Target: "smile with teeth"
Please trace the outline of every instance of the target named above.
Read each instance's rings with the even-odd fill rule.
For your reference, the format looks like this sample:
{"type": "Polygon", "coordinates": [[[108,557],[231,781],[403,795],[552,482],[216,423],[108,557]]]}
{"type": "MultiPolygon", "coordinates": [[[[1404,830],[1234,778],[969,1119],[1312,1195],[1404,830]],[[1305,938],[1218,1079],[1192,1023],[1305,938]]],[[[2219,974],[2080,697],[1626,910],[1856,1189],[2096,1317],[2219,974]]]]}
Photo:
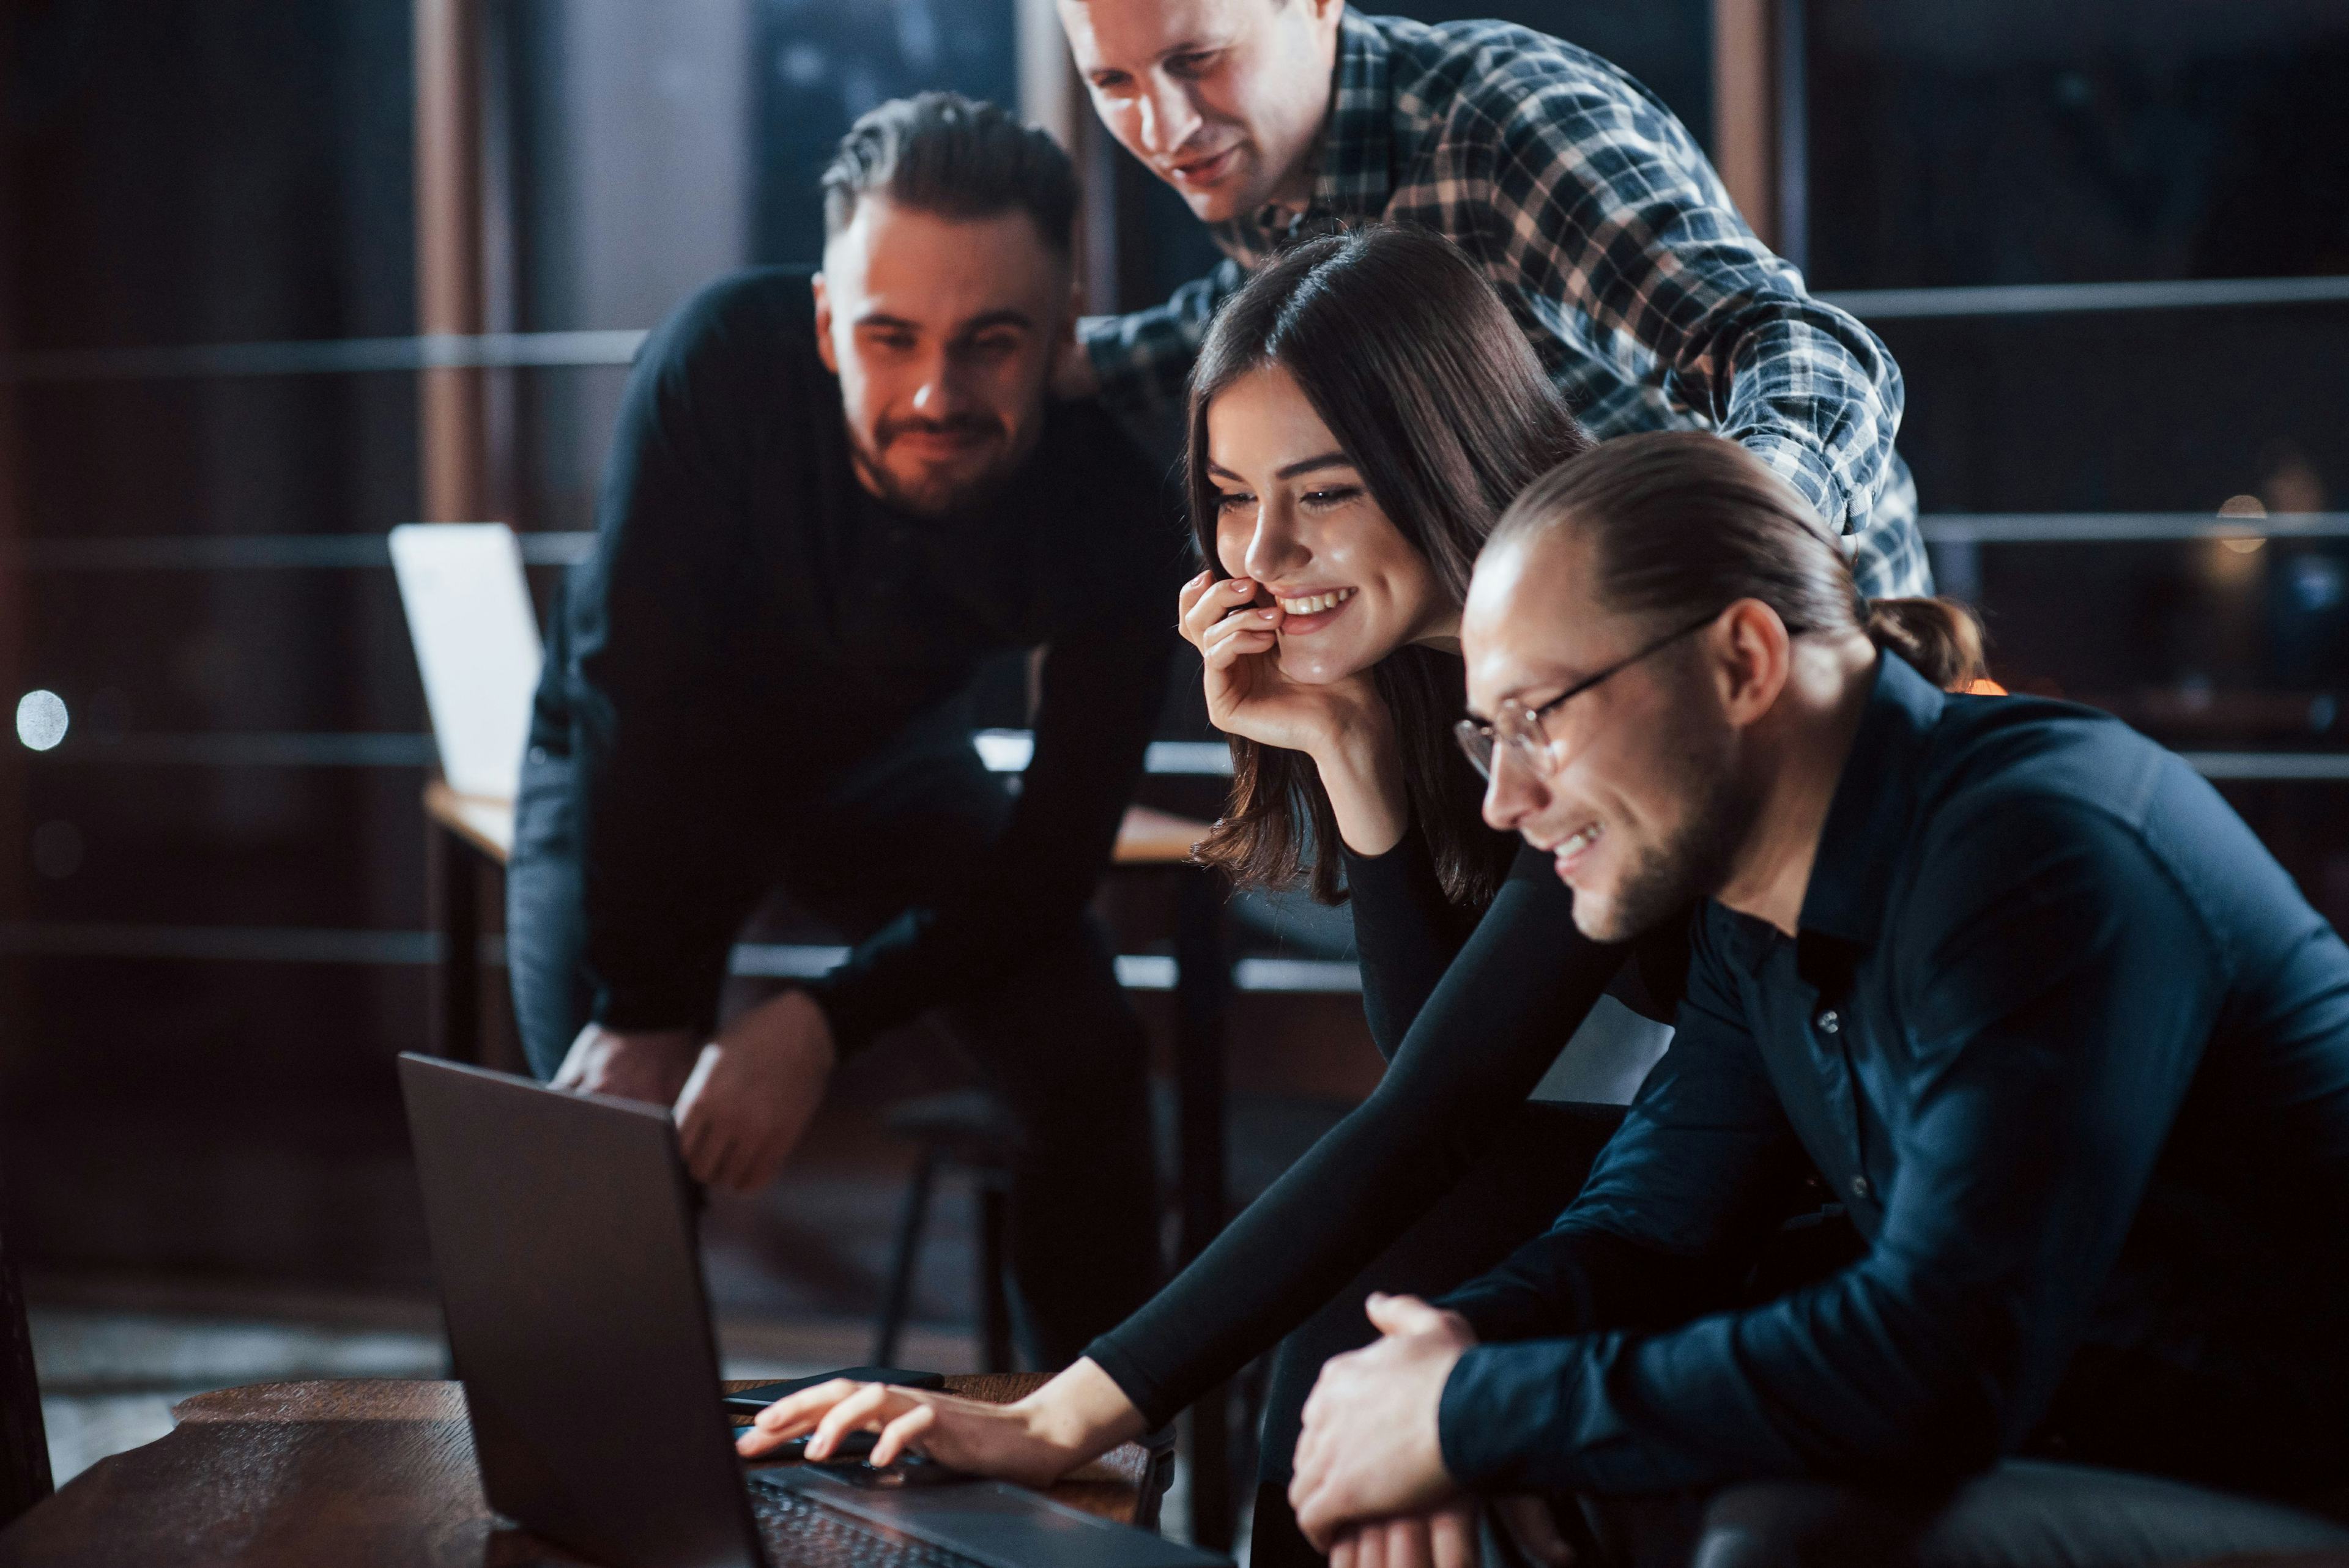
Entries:
{"type": "Polygon", "coordinates": [[[1349,587],[1302,598],[1280,598],[1276,601],[1281,610],[1290,615],[1303,616],[1336,607],[1352,598],[1359,590],[1349,587]]]}
{"type": "Polygon", "coordinates": [[[1557,859],[1564,860],[1578,854],[1596,841],[1604,832],[1603,823],[1595,822],[1588,825],[1557,844],[1554,852],[1557,859]]]}

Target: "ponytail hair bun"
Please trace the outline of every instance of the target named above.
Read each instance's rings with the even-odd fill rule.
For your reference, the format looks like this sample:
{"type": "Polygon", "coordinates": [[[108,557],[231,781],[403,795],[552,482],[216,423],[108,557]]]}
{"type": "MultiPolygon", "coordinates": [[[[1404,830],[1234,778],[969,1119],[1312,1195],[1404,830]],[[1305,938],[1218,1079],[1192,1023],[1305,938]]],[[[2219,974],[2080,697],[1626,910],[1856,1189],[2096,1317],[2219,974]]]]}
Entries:
{"type": "Polygon", "coordinates": [[[1988,677],[1983,633],[1980,621],[1969,607],[1951,599],[1913,597],[1867,600],[1864,629],[1878,648],[1897,653],[1927,678],[1945,690],[1963,692],[1988,677]]]}
{"type": "Polygon", "coordinates": [[[1842,545],[1808,502],[1754,454],[1732,440],[1706,432],[1668,431],[1619,436],[1560,464],[1529,486],[1494,529],[1489,551],[1556,530],[1569,530],[1593,546],[1601,603],[1613,608],[1683,619],[1751,598],[1769,605],[1794,635],[1843,636],[1863,631],[1878,648],[1894,651],[1943,689],[1963,692],[1987,678],[1982,627],[1969,608],[1940,598],[1863,599],[1842,545]]]}

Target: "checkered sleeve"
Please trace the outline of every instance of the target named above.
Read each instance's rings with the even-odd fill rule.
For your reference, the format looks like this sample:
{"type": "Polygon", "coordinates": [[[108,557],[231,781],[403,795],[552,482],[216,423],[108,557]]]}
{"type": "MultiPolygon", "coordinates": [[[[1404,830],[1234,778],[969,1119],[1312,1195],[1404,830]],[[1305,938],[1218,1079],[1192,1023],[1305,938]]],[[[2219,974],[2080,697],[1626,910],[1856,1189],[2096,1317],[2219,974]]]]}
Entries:
{"type": "Polygon", "coordinates": [[[1456,145],[1490,148],[1489,168],[1461,161],[1461,197],[1480,207],[1488,262],[1515,278],[1535,309],[1557,301],[1561,328],[1633,382],[1661,379],[1663,396],[1764,459],[1846,533],[1868,524],[1889,482],[1904,395],[1899,371],[1884,345],[1857,319],[1810,296],[1798,272],[1764,247],[1743,221],[1704,155],[1669,112],[1628,81],[1576,57],[1521,55],[1495,68],[1483,91],[1464,92],[1455,107],[1456,145]]]}
{"type": "Polygon", "coordinates": [[[1215,310],[1243,285],[1245,275],[1237,263],[1226,258],[1206,275],[1181,286],[1164,304],[1121,315],[1087,317],[1080,325],[1080,335],[1100,380],[1102,401],[1113,412],[1125,417],[1153,417],[1180,403],[1193,362],[1215,310]]]}

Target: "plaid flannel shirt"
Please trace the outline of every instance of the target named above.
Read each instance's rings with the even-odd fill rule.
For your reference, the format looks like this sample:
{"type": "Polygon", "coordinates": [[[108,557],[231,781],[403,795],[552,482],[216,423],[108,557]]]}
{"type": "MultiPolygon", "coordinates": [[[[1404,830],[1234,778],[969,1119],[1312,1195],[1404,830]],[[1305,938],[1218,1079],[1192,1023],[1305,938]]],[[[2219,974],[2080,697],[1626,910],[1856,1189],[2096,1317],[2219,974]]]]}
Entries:
{"type": "Polygon", "coordinates": [[[1800,273],[1753,236],[1701,149],[1669,109],[1626,74],[1585,50],[1518,26],[1485,21],[1431,25],[1348,12],[1343,18],[1332,109],[1320,144],[1310,206],[1301,214],[1265,213],[1213,226],[1226,260],[1156,308],[1086,322],[1083,337],[1112,407],[1152,418],[1178,398],[1211,315],[1261,259],[1298,238],[1380,218],[1433,230],[1455,242],[1494,283],[1586,427],[1598,438],[1657,428],[1713,429],[1754,449],[1847,535],[1860,590],[1872,596],[1930,592],[1912,480],[1893,447],[1905,397],[1899,371],[1883,343],[1857,319],[1808,295],[1800,273]]]}

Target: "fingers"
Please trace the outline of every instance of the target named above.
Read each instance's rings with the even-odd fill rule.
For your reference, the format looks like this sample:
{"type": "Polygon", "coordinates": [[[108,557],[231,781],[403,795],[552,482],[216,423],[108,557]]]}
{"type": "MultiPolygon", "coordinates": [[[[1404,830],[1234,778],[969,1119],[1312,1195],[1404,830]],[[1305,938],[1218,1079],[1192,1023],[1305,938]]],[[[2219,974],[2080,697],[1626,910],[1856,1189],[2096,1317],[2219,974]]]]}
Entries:
{"type": "Polygon", "coordinates": [[[1196,579],[1177,596],[1180,612],[1178,624],[1183,635],[1195,645],[1201,645],[1208,630],[1229,616],[1233,611],[1251,603],[1259,586],[1252,579],[1242,577],[1213,582],[1194,591],[1196,579]]]}
{"type": "Polygon", "coordinates": [[[812,1429],[823,1414],[864,1386],[846,1378],[835,1378],[780,1399],[761,1411],[738,1438],[738,1448],[747,1455],[762,1454],[812,1429]]]}
{"type": "Polygon", "coordinates": [[[1358,1536],[1350,1532],[1332,1542],[1328,1557],[1330,1568],[1361,1568],[1358,1536]]]}
{"type": "Polygon", "coordinates": [[[1430,1522],[1425,1515],[1410,1515],[1390,1521],[1386,1527],[1386,1568],[1433,1568],[1430,1537],[1430,1522]]]}
{"type": "MultiPolygon", "coordinates": [[[[1326,1553],[1339,1530],[1349,1522],[1334,1505],[1330,1488],[1316,1478],[1310,1480],[1300,1471],[1291,1483],[1289,1500],[1299,1528],[1317,1550],[1326,1553]]],[[[1361,1549],[1365,1552],[1378,1550],[1365,1541],[1361,1549]]]]}
{"type": "Polygon", "coordinates": [[[1385,1335],[1392,1336],[1427,1332],[1440,1332],[1448,1326],[1448,1316],[1419,1297],[1409,1295],[1390,1295],[1374,1292],[1366,1298],[1365,1310],[1369,1320],[1385,1335]]]}
{"type": "Polygon", "coordinates": [[[867,1384],[837,1403],[818,1421],[806,1447],[806,1457],[812,1461],[829,1458],[843,1435],[875,1421],[889,1412],[893,1401],[904,1401],[904,1395],[885,1385],[867,1384]]]}
{"type": "Polygon", "coordinates": [[[691,1084],[680,1099],[677,1114],[679,1148],[693,1179],[705,1185],[716,1185],[722,1171],[729,1144],[709,1098],[697,1092],[691,1084]]]}
{"type": "MultiPolygon", "coordinates": [[[[1260,653],[1268,653],[1281,644],[1269,626],[1232,626],[1227,632],[1222,625],[1211,632],[1198,652],[1211,679],[1220,677],[1239,662],[1260,653]]],[[[1255,615],[1255,610],[1247,610],[1247,615],[1255,615]]]]}
{"type": "Polygon", "coordinates": [[[922,1434],[936,1425],[938,1412],[927,1404],[918,1404],[884,1427],[867,1462],[875,1468],[885,1467],[893,1462],[922,1434]]]}
{"type": "Polygon", "coordinates": [[[1568,1568],[1574,1561],[1573,1549],[1561,1532],[1546,1499],[1529,1495],[1516,1495],[1500,1499],[1493,1505],[1505,1528],[1526,1554],[1550,1568],[1568,1568]]]}
{"type": "Polygon", "coordinates": [[[1433,1568],[1478,1568],[1480,1547],[1477,1537],[1475,1508],[1473,1502],[1454,1502],[1438,1511],[1427,1522],[1433,1568]]]}

